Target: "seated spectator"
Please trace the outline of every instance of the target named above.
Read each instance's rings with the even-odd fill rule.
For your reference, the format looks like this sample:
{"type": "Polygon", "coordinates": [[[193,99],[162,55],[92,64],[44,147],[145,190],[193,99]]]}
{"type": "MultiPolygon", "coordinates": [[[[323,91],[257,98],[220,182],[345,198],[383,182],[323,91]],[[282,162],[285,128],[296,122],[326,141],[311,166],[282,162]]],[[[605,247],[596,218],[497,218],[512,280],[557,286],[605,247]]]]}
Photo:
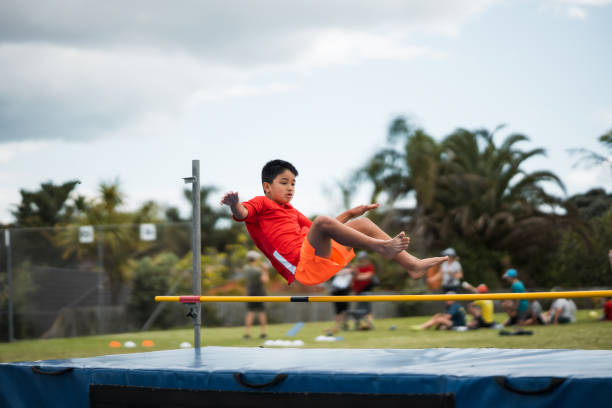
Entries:
{"type": "MultiPolygon", "coordinates": [[[[421,330],[427,329],[434,326],[437,329],[455,329],[466,326],[465,311],[459,302],[450,300],[451,301],[446,301],[446,309],[445,313],[440,313],[436,314],[427,322],[419,326],[414,326],[413,328],[421,330]]],[[[447,294],[453,294],[456,292],[447,292],[447,294]]]]}
{"type": "MultiPolygon", "coordinates": [[[[494,305],[492,300],[477,300],[468,304],[468,313],[473,316],[473,319],[469,322],[467,324],[468,329],[489,328],[493,327],[495,325],[494,316],[494,305]]],[[[475,287],[474,287],[467,282],[463,282],[462,287],[467,290],[474,293],[488,293],[488,288],[486,284],[482,283],[475,287]]]]}
{"type": "MultiPolygon", "coordinates": [[[[526,317],[529,306],[529,302],[525,299],[519,300],[507,300],[502,303],[502,307],[508,315],[508,319],[504,324],[504,326],[511,326],[519,324],[526,317]]],[[[518,273],[515,268],[507,269],[502,278],[511,284],[511,291],[514,293],[525,293],[525,286],[518,278],[518,273]]]]}
{"type": "Polygon", "coordinates": [[[548,324],[564,324],[571,323],[576,321],[576,307],[574,301],[563,298],[560,298],[555,300],[552,304],[550,309],[542,315],[543,320],[548,324]]]}
{"type": "Polygon", "coordinates": [[[529,302],[529,308],[526,315],[525,319],[519,322],[519,325],[523,326],[528,325],[544,325],[546,324],[542,316],[543,309],[538,300],[532,299],[529,302]]]}

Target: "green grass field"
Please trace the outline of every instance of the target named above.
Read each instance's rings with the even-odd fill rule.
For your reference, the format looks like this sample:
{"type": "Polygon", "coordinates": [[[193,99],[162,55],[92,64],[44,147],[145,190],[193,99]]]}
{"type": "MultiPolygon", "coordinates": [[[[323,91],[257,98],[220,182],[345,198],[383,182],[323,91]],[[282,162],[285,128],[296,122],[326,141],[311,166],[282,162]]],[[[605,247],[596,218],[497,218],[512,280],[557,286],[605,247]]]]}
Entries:
{"type": "MultiPolygon", "coordinates": [[[[335,342],[315,342],[315,338],[323,333],[330,326],[330,322],[317,322],[307,323],[295,337],[286,337],[287,332],[294,324],[281,324],[268,326],[268,339],[302,340],[308,348],[497,348],[576,349],[612,349],[612,322],[600,322],[586,310],[579,310],[578,315],[578,322],[568,325],[531,327],[534,333],[532,336],[500,336],[497,330],[490,329],[462,332],[429,330],[425,331],[412,330],[411,326],[425,322],[428,317],[397,318],[376,320],[376,329],[371,331],[345,331],[338,333],[344,340],[335,342]]],[[[0,362],[10,362],[86,357],[113,354],[178,349],[181,342],[193,342],[193,327],[181,329],[130,333],[59,339],[18,341],[10,343],[0,343],[0,362]],[[138,345],[134,348],[110,348],[108,343],[114,339],[122,343],[131,340],[138,345]],[[146,339],[151,340],[155,343],[154,347],[143,348],[140,343],[146,339]]],[[[203,346],[248,347],[256,347],[262,345],[264,341],[258,338],[259,328],[255,326],[252,332],[253,338],[246,340],[242,338],[244,329],[240,327],[224,328],[204,328],[201,335],[203,346]]],[[[504,315],[498,314],[495,320],[501,323],[504,319],[504,315]]]]}

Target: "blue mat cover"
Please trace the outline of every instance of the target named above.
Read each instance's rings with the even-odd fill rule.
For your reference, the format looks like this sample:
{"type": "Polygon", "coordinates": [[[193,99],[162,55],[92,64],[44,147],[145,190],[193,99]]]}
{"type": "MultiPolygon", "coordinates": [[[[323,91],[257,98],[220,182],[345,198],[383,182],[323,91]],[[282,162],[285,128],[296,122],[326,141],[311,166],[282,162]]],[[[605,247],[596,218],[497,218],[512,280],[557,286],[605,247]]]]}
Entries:
{"type": "Polygon", "coordinates": [[[405,394],[453,394],[456,407],[510,407],[525,406],[576,407],[584,405],[590,408],[612,406],[612,351],[602,350],[466,349],[283,349],[207,347],[198,351],[191,349],[104,356],[88,358],[0,364],[0,407],[88,407],[90,403],[90,385],[111,385],[170,389],[288,393],[405,394]]]}

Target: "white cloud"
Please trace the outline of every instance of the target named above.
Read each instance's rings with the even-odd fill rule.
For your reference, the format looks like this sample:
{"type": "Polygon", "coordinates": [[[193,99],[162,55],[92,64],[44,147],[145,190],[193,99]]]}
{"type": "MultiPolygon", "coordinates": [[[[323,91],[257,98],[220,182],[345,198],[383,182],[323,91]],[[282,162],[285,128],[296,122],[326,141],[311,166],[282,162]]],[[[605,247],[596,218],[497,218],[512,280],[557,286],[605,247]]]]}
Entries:
{"type": "Polygon", "coordinates": [[[467,21],[500,0],[446,0],[435,2],[382,0],[378,2],[335,1],[289,2],[282,0],[269,0],[253,5],[250,1],[222,2],[185,1],[178,5],[164,1],[103,2],[95,1],[71,2],[52,0],[41,3],[32,0],[0,4],[0,143],[13,140],[44,139],[83,140],[115,134],[150,117],[177,117],[200,101],[293,91],[297,85],[268,79],[272,73],[303,73],[329,65],[358,63],[367,60],[399,60],[444,54],[422,43],[422,35],[456,35],[467,21]]]}
{"type": "Polygon", "coordinates": [[[612,4],[612,0],[557,0],[564,3],[577,5],[586,6],[601,6],[608,5],[612,4]]]}
{"type": "Polygon", "coordinates": [[[577,7],[573,6],[575,7],[568,7],[566,11],[567,11],[567,16],[571,18],[576,19],[584,20],[587,18],[587,14],[585,10],[583,8],[577,7]]]}
{"type": "Polygon", "coordinates": [[[186,54],[164,54],[151,50],[114,49],[110,50],[80,49],[44,44],[0,45],[0,106],[0,141],[43,138],[71,140],[82,140],[108,133],[120,126],[125,126],[152,113],[170,116],[177,114],[193,93],[218,94],[246,78],[245,74],[233,69],[207,63],[186,54]]]}
{"type": "MultiPolygon", "coordinates": [[[[46,148],[51,144],[47,141],[29,141],[27,142],[12,142],[0,144],[0,164],[4,164],[10,162],[14,158],[20,154],[33,152],[42,150],[46,148]]],[[[0,182],[5,178],[5,173],[0,173],[0,182]]]]}
{"type": "Polygon", "coordinates": [[[296,65],[305,69],[329,65],[358,63],[364,60],[401,60],[410,59],[422,56],[440,54],[423,46],[411,45],[401,33],[387,33],[383,34],[359,32],[343,30],[329,30],[324,32],[317,33],[312,36],[314,39],[310,47],[300,56],[299,61],[296,65]]]}
{"type": "Polygon", "coordinates": [[[571,19],[586,20],[588,16],[588,8],[607,6],[612,4],[612,0],[543,0],[543,8],[559,14],[564,15],[571,19]]]}

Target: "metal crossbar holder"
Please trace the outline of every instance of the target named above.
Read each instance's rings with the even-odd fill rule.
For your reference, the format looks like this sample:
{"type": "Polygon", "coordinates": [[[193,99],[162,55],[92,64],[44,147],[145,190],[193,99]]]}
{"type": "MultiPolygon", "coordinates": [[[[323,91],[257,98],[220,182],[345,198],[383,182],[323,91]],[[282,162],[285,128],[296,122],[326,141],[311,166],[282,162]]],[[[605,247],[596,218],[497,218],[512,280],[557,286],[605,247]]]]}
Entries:
{"type": "Polygon", "coordinates": [[[189,184],[193,183],[197,180],[196,177],[184,177],[186,178],[181,178],[183,179],[185,184],[189,184]]]}
{"type": "Polygon", "coordinates": [[[185,303],[188,307],[189,308],[189,312],[185,315],[194,319],[197,319],[198,315],[198,308],[196,303],[185,303]]]}

